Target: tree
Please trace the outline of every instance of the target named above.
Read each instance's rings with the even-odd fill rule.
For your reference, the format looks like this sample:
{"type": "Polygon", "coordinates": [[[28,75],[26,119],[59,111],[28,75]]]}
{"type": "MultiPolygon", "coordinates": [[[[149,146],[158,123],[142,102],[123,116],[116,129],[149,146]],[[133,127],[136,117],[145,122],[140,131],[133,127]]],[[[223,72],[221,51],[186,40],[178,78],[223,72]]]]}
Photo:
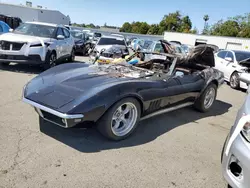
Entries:
{"type": "Polygon", "coordinates": [[[190,33],[194,34],[198,34],[198,30],[195,26],[193,30],[190,30],[190,33]]]}
{"type": "Polygon", "coordinates": [[[222,21],[224,20],[221,20],[219,21],[215,24],[212,26],[210,33],[211,31],[211,35],[226,36],[230,36],[234,37],[238,36],[238,35],[240,31],[240,27],[238,23],[239,22],[237,22],[233,20],[228,20],[224,22],[222,21]]]}
{"type": "Polygon", "coordinates": [[[132,27],[130,23],[129,22],[125,22],[120,29],[120,32],[126,32],[130,33],[132,31],[132,27]]]}
{"type": "Polygon", "coordinates": [[[202,34],[204,34],[208,35],[209,33],[209,27],[207,21],[208,23],[209,17],[208,15],[204,15],[203,19],[204,21],[204,28],[202,34]]]}
{"type": "Polygon", "coordinates": [[[145,22],[141,22],[140,26],[139,27],[139,33],[142,34],[147,34],[147,33],[150,28],[149,24],[148,24],[145,22]]]}
{"type": "Polygon", "coordinates": [[[181,15],[179,11],[177,11],[173,13],[169,13],[168,15],[165,15],[160,23],[161,30],[164,29],[166,31],[180,31],[181,25],[181,15]]]}
{"type": "Polygon", "coordinates": [[[180,32],[189,33],[192,27],[192,23],[189,17],[190,16],[186,16],[182,18],[182,19],[181,25],[180,32]]]}
{"type": "Polygon", "coordinates": [[[152,24],[149,29],[147,33],[148,34],[155,35],[159,34],[159,29],[160,29],[158,24],[152,24]]]}

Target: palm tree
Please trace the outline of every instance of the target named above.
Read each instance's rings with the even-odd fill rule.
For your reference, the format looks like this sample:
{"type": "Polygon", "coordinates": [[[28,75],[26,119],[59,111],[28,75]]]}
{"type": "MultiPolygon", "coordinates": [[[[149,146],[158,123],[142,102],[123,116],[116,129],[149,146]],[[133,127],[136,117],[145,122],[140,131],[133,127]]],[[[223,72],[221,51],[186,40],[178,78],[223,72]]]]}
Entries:
{"type": "Polygon", "coordinates": [[[208,15],[204,15],[203,20],[205,21],[204,25],[204,29],[206,27],[207,23],[208,19],[209,21],[209,16],[208,15]]]}

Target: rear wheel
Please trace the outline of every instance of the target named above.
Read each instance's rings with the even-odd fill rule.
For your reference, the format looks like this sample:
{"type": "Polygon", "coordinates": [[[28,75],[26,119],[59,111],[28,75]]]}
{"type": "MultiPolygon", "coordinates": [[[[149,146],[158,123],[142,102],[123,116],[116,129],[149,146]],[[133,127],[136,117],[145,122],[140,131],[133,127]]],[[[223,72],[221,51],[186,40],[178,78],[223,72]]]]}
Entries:
{"type": "Polygon", "coordinates": [[[217,86],[215,84],[211,84],[207,86],[207,87],[204,91],[199,97],[196,101],[194,105],[194,106],[198,111],[203,112],[207,112],[212,106],[216,98],[217,92],[217,86]]]}
{"type": "Polygon", "coordinates": [[[231,75],[230,80],[230,87],[234,89],[238,89],[240,86],[239,76],[237,72],[235,72],[231,75]]]}
{"type": "Polygon", "coordinates": [[[98,129],[101,134],[109,139],[117,141],[120,140],[124,139],[130,135],[135,129],[139,121],[141,113],[141,110],[139,102],[136,99],[132,98],[125,98],[115,104],[104,114],[102,118],[98,121],[97,126],[98,129]]]}

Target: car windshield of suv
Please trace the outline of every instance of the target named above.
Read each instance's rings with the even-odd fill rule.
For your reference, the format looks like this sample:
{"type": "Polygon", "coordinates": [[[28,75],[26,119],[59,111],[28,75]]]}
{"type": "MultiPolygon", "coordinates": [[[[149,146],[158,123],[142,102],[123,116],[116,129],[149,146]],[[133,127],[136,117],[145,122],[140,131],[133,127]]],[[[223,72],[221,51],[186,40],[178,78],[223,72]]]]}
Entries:
{"type": "Polygon", "coordinates": [[[101,38],[98,43],[98,45],[125,45],[125,43],[123,39],[113,38],[101,38]]]}
{"type": "Polygon", "coordinates": [[[250,61],[250,52],[235,52],[236,60],[239,62],[246,60],[250,61]]]}
{"type": "Polygon", "coordinates": [[[154,42],[152,41],[145,41],[142,47],[144,49],[150,48],[148,47],[154,42]]]}
{"type": "Polygon", "coordinates": [[[52,38],[54,33],[56,29],[57,28],[52,26],[42,25],[29,23],[25,23],[21,25],[14,30],[14,33],[26,35],[37,36],[37,37],[52,38]]]}
{"type": "Polygon", "coordinates": [[[84,37],[84,33],[79,31],[70,31],[71,34],[73,38],[78,39],[83,39],[84,37]]]}

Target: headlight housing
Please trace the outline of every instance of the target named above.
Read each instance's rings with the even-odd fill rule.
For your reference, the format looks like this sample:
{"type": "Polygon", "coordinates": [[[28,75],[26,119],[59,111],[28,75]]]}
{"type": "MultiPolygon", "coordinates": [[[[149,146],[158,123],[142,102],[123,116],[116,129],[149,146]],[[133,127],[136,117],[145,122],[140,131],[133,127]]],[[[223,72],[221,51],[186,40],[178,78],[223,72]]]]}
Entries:
{"type": "Polygon", "coordinates": [[[241,132],[242,134],[249,143],[250,141],[250,122],[247,122],[244,126],[241,132]]]}

